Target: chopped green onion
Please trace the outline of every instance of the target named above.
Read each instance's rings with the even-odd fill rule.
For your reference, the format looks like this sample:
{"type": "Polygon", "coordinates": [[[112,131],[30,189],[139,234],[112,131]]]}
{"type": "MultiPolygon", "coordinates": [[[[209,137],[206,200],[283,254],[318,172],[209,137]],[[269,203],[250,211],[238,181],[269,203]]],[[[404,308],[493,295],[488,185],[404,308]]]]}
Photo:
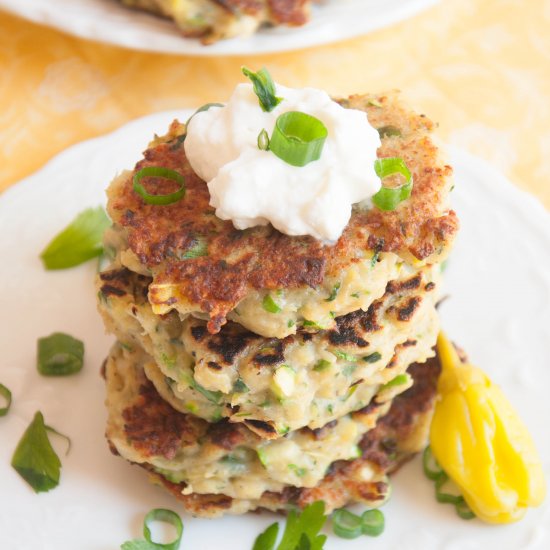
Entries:
{"type": "Polygon", "coordinates": [[[320,330],[324,330],[324,327],[323,327],[317,323],[317,322],[305,319],[302,323],[302,326],[305,328],[314,328],[320,330]]]}
{"type": "Polygon", "coordinates": [[[457,514],[461,519],[468,520],[472,519],[476,517],[474,512],[470,508],[464,499],[461,502],[455,505],[455,509],[457,514]]]}
{"type": "Polygon", "coordinates": [[[330,302],[335,300],[338,294],[341,284],[340,282],[339,282],[335,284],[331,292],[331,293],[327,299],[325,299],[326,302],[330,302]]]}
{"type": "Polygon", "coordinates": [[[357,358],[354,356],[342,351],[338,350],[334,350],[332,353],[337,357],[344,360],[351,362],[356,362],[357,358]]]}
{"type": "Polygon", "coordinates": [[[40,256],[46,269],[51,270],[63,269],[76,266],[102,254],[103,250],[102,240],[104,231],[112,224],[102,206],[95,208],[89,208],[81,212],[66,228],[56,235],[42,252],[40,256]]]}
{"type": "Polygon", "coordinates": [[[371,106],[378,107],[382,107],[382,106],[381,102],[375,99],[372,99],[368,101],[368,105],[371,106]]]}
{"type": "Polygon", "coordinates": [[[152,205],[168,205],[177,202],[185,196],[186,189],[184,176],[176,171],[163,167],[152,166],[143,168],[134,174],[133,181],[133,190],[142,197],[145,203],[152,205]],[[175,192],[164,194],[149,194],[140,181],[146,177],[152,177],[168,179],[179,184],[179,189],[175,192]]]}
{"type": "Polygon", "coordinates": [[[443,472],[443,471],[433,456],[430,446],[427,446],[424,451],[422,457],[422,461],[424,473],[428,479],[434,481],[438,479],[443,472]]]}
{"type": "Polygon", "coordinates": [[[380,391],[393,387],[407,383],[410,379],[410,376],[407,374],[400,374],[395,377],[385,384],[380,388],[380,391]]]}
{"type": "Polygon", "coordinates": [[[83,342],[65,333],[54,333],[49,336],[38,339],[37,346],[37,368],[39,373],[45,376],[63,376],[73,374],[80,371],[83,365],[84,347],[83,342]]]}
{"type": "Polygon", "coordinates": [[[257,141],[258,148],[265,151],[269,150],[270,141],[269,138],[267,131],[263,128],[262,130],[258,136],[257,141]]]}
{"type": "Polygon", "coordinates": [[[152,510],[145,516],[143,528],[143,533],[145,540],[134,540],[125,542],[121,546],[121,550],[179,550],[183,533],[183,523],[179,515],[171,510],[158,508],[152,510]],[[173,526],[176,531],[176,537],[172,542],[166,543],[160,543],[152,541],[150,526],[152,522],[162,522],[173,526]]]}
{"type": "Polygon", "coordinates": [[[5,416],[8,412],[11,406],[12,400],[12,396],[11,392],[7,387],[0,383],[0,395],[4,398],[6,402],[5,406],[0,408],[0,417],[5,416]]]}
{"type": "Polygon", "coordinates": [[[250,391],[248,387],[241,378],[238,378],[236,382],[234,383],[233,387],[233,391],[237,393],[247,393],[250,391]]]}
{"type": "Polygon", "coordinates": [[[370,264],[372,268],[374,268],[378,260],[380,254],[380,250],[376,250],[372,256],[370,264]]]}
{"type": "Polygon", "coordinates": [[[193,379],[192,388],[199,392],[201,394],[209,401],[215,404],[219,404],[222,396],[222,391],[214,391],[208,390],[198,383],[193,379]]]}
{"type": "Polygon", "coordinates": [[[181,255],[181,259],[191,259],[199,257],[208,256],[208,244],[205,238],[201,236],[197,236],[194,240],[194,244],[181,255]]]}
{"type": "Polygon", "coordinates": [[[269,73],[265,67],[256,73],[243,66],[241,69],[244,75],[252,81],[254,91],[258,98],[261,107],[264,112],[271,112],[282,100],[282,98],[275,96],[276,91],[274,83],[269,73]]]}
{"type": "Polygon", "coordinates": [[[343,508],[335,511],[332,515],[333,530],[336,535],[342,538],[349,539],[355,539],[362,535],[362,522],[361,517],[343,508]]]}
{"type": "Polygon", "coordinates": [[[329,361],[324,359],[320,359],[315,365],[312,369],[317,372],[322,372],[326,370],[331,367],[332,363],[329,361]]]}
{"type": "Polygon", "coordinates": [[[45,425],[43,416],[41,412],[36,412],[33,420],[27,428],[17,446],[12,458],[11,465],[28,484],[32,487],[35,492],[45,492],[54,488],[59,484],[61,463],[50,442],[46,430],[54,431],[45,425]]]}
{"type": "Polygon", "coordinates": [[[294,326],[295,325],[295,321],[291,319],[289,319],[287,325],[288,328],[290,328],[294,326]]]}
{"type": "Polygon", "coordinates": [[[302,112],[290,111],[278,116],[270,141],[270,150],[277,156],[290,165],[301,167],[320,158],[328,132],[326,126],[317,118],[302,112]]]}
{"type": "Polygon", "coordinates": [[[391,188],[382,186],[378,192],[372,198],[374,204],[380,209],[386,211],[393,211],[403,201],[409,198],[411,194],[413,185],[412,175],[405,163],[401,158],[393,157],[389,158],[376,159],[374,166],[377,176],[382,180],[387,177],[396,174],[400,174],[406,178],[405,184],[391,188]]]}
{"type": "Polygon", "coordinates": [[[307,469],[302,467],[300,467],[295,464],[290,464],[289,463],[288,468],[296,474],[296,476],[301,477],[305,476],[307,473],[307,469]]]}
{"type": "Polygon", "coordinates": [[[270,313],[278,313],[281,311],[281,307],[274,301],[270,294],[266,294],[262,302],[263,309],[266,311],[270,313]]]}
{"type": "Polygon", "coordinates": [[[449,493],[442,490],[445,484],[450,481],[449,477],[441,468],[433,456],[429,446],[424,449],[422,459],[423,469],[426,476],[431,480],[435,481],[435,490],[436,500],[441,503],[446,503],[454,505],[457,515],[463,519],[468,520],[474,518],[475,516],[462,495],[449,493]]]}
{"type": "Polygon", "coordinates": [[[403,136],[401,131],[398,127],[390,125],[386,126],[384,126],[377,129],[377,130],[379,134],[380,138],[391,137],[395,136],[399,137],[403,136]]]}
{"type": "Polygon", "coordinates": [[[364,362],[370,363],[374,363],[378,361],[382,358],[382,355],[378,352],[374,352],[362,358],[364,362]]]}
{"type": "Polygon", "coordinates": [[[224,107],[224,105],[220,103],[213,102],[211,103],[207,103],[198,108],[189,118],[186,122],[185,124],[186,128],[186,130],[188,126],[193,117],[195,117],[198,113],[202,112],[207,111],[212,107],[224,107]]]}
{"type": "Polygon", "coordinates": [[[385,519],[383,514],[380,510],[376,509],[372,509],[364,512],[361,517],[362,523],[362,534],[370,536],[379,536],[383,532],[385,525],[385,519]]]}

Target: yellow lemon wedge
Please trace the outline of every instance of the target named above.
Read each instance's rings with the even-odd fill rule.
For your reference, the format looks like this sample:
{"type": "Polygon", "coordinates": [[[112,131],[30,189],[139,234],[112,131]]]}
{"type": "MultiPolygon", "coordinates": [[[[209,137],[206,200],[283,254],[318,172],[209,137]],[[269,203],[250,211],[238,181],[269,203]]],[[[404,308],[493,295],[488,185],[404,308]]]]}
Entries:
{"type": "Polygon", "coordinates": [[[454,347],[444,334],[440,333],[437,344],[442,370],[438,385],[438,396],[430,431],[430,444],[433,455],[443,470],[460,488],[467,504],[480,519],[490,523],[508,523],[520,520],[528,507],[540,506],[546,494],[546,482],[539,457],[527,428],[498,386],[494,385],[482,370],[470,364],[461,361],[454,347]]]}

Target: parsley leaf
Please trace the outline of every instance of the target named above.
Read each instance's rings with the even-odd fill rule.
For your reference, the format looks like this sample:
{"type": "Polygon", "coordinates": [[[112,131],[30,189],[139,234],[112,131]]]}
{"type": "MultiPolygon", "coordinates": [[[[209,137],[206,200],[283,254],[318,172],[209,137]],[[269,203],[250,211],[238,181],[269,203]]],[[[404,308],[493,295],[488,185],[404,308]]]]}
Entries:
{"type": "Polygon", "coordinates": [[[42,252],[40,256],[46,269],[51,270],[70,268],[102,254],[103,249],[102,238],[105,230],[111,223],[103,207],[89,208],[80,213],[65,229],[58,233],[42,252]]]}
{"type": "MultiPolygon", "coordinates": [[[[285,529],[282,538],[276,550],[322,550],[327,536],[319,534],[327,518],[324,513],[325,509],[325,505],[323,501],[318,501],[306,507],[300,514],[294,510],[288,513],[285,529]]],[[[273,524],[256,539],[253,550],[274,550],[278,531],[278,523],[273,524]]]]}
{"type": "Polygon", "coordinates": [[[36,492],[45,492],[54,488],[59,484],[61,463],[48,438],[47,430],[58,432],[46,426],[41,412],[36,412],[33,420],[20,440],[12,458],[11,465],[36,492]]]}

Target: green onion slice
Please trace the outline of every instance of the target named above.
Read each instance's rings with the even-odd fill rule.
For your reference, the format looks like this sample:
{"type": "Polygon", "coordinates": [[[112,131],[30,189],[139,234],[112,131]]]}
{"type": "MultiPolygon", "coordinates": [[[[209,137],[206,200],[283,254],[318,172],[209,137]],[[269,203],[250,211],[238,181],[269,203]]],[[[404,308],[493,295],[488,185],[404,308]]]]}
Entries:
{"type": "Polygon", "coordinates": [[[380,138],[396,136],[400,137],[402,134],[401,130],[397,127],[395,126],[390,125],[386,126],[383,126],[377,129],[380,138]]]}
{"type": "Polygon", "coordinates": [[[382,186],[378,192],[372,198],[374,204],[380,209],[386,211],[393,211],[402,202],[410,197],[412,191],[413,183],[412,175],[402,158],[392,157],[376,159],[374,166],[377,176],[382,179],[395,174],[401,174],[406,180],[404,184],[396,187],[386,187],[382,186]]]}
{"type": "Polygon", "coordinates": [[[444,473],[443,471],[433,456],[430,446],[427,446],[424,451],[422,457],[422,461],[424,473],[429,480],[435,481],[444,473]]]}
{"type": "Polygon", "coordinates": [[[276,303],[270,294],[266,294],[262,302],[262,306],[264,310],[270,313],[274,313],[275,314],[280,312],[281,311],[281,307],[276,303]]]}
{"type": "Polygon", "coordinates": [[[380,510],[376,509],[372,509],[364,512],[361,517],[362,525],[362,534],[370,536],[378,536],[384,531],[385,523],[385,519],[383,514],[380,510]]]}
{"type": "Polygon", "coordinates": [[[36,493],[49,491],[59,485],[61,463],[48,438],[46,426],[41,412],[36,412],[34,417],[18,444],[12,458],[11,465],[19,474],[33,489],[36,493]]]}
{"type": "Polygon", "coordinates": [[[459,503],[455,505],[456,512],[459,517],[465,520],[469,520],[474,518],[476,517],[474,513],[470,508],[464,499],[461,499],[463,500],[459,503]]]}
{"type": "Polygon", "coordinates": [[[257,141],[258,148],[265,151],[269,150],[270,142],[268,134],[266,130],[262,129],[258,136],[257,141]]]}
{"type": "Polygon", "coordinates": [[[364,361],[368,363],[374,363],[378,361],[382,358],[382,355],[378,352],[375,352],[363,357],[363,361],[364,361]]]}
{"type": "Polygon", "coordinates": [[[49,270],[65,269],[76,266],[102,254],[103,250],[102,240],[104,231],[112,224],[102,206],[95,208],[89,208],[83,211],[64,229],[54,237],[40,255],[45,268],[49,270]]]}
{"type": "Polygon", "coordinates": [[[163,167],[158,167],[153,166],[143,168],[134,174],[133,181],[133,188],[135,192],[141,196],[145,203],[153,205],[168,205],[177,202],[185,196],[185,180],[182,174],[174,170],[163,167]],[[144,177],[157,177],[171,180],[179,184],[179,189],[174,192],[166,194],[149,194],[141,182],[144,177]]]}
{"type": "Polygon", "coordinates": [[[198,108],[189,118],[185,123],[186,129],[194,116],[201,112],[207,111],[212,107],[224,107],[224,105],[220,103],[216,103],[214,102],[212,103],[207,103],[198,108]]]}
{"type": "Polygon", "coordinates": [[[320,158],[328,132],[326,126],[317,118],[302,112],[292,111],[283,114],[278,117],[272,134],[269,147],[274,154],[290,165],[301,167],[320,158]]]}
{"type": "Polygon", "coordinates": [[[333,530],[336,535],[342,538],[349,539],[355,539],[362,535],[362,521],[361,517],[356,515],[345,509],[337,509],[332,515],[333,530]]]}
{"type": "Polygon", "coordinates": [[[145,540],[134,540],[125,542],[121,546],[121,550],[179,550],[184,528],[183,523],[179,515],[172,510],[157,508],[147,513],[144,519],[143,532],[145,540]],[[150,527],[152,522],[163,522],[172,525],[176,531],[176,537],[172,542],[166,543],[153,542],[150,527]]]}
{"type": "Polygon", "coordinates": [[[276,91],[274,83],[269,73],[265,67],[256,73],[243,66],[241,69],[244,75],[252,81],[254,91],[258,98],[261,107],[264,112],[271,112],[282,100],[282,98],[275,96],[276,91]]]}
{"type": "Polygon", "coordinates": [[[40,374],[47,376],[63,376],[73,374],[80,371],[83,365],[84,347],[83,342],[65,333],[54,333],[49,336],[38,339],[37,346],[37,368],[40,374]]]}
{"type": "Polygon", "coordinates": [[[455,505],[459,504],[463,501],[463,497],[460,495],[453,494],[443,491],[443,488],[448,481],[449,483],[449,476],[444,472],[442,472],[435,481],[436,496],[436,500],[441,503],[447,503],[455,505]]]}
{"type": "Polygon", "coordinates": [[[334,286],[331,292],[331,293],[327,299],[325,299],[326,302],[330,302],[335,300],[338,294],[339,290],[341,286],[341,282],[337,282],[334,286]]]}
{"type": "Polygon", "coordinates": [[[406,383],[410,380],[410,376],[405,373],[403,374],[398,375],[389,381],[380,388],[380,391],[385,390],[389,388],[401,385],[406,383]]]}
{"type": "Polygon", "coordinates": [[[12,400],[12,393],[7,387],[0,383],[0,395],[4,398],[6,403],[5,406],[0,408],[0,417],[3,416],[7,415],[8,412],[11,406],[12,400]]]}

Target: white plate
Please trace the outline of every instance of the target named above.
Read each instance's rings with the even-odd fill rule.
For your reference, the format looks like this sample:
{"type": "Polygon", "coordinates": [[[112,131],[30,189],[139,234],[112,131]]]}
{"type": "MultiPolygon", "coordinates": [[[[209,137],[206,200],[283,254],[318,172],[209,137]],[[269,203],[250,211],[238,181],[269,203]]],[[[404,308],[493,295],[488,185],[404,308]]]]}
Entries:
{"type": "MultiPolygon", "coordinates": [[[[14,403],[8,416],[0,419],[0,548],[12,550],[107,550],[119,547],[124,540],[140,536],[142,516],[153,507],[178,508],[178,503],[161,489],[149,484],[143,471],[110,454],[103,436],[105,423],[104,388],[98,371],[111,343],[96,312],[93,285],[96,262],[60,272],[45,272],[38,257],[45,244],[82,209],[104,202],[104,189],[115,172],[133,165],[152,134],[163,132],[176,115],[185,120],[189,112],[155,114],[131,123],[109,135],[73,146],[46,165],[42,170],[0,195],[0,286],[1,351],[0,381],[13,391],[14,403]],[[48,493],[35,495],[9,465],[13,450],[36,410],[41,410],[49,424],[73,438],[73,451],[63,458],[61,486],[48,493]],[[54,331],[65,331],[85,340],[86,354],[84,371],[72,377],[52,379],[38,376],[35,367],[35,340],[54,331]]],[[[463,225],[447,274],[449,299],[441,309],[446,330],[467,349],[473,359],[500,383],[531,429],[550,478],[550,439],[548,435],[550,371],[550,216],[534,198],[519,191],[486,164],[462,152],[452,151],[457,183],[452,199],[463,225]]],[[[385,508],[387,531],[378,539],[347,541],[331,536],[326,549],[417,550],[541,550],[550,548],[550,503],[530,512],[519,524],[494,528],[475,520],[467,523],[457,517],[451,507],[435,504],[432,483],[424,478],[419,461],[415,459],[394,477],[394,495],[385,508]]],[[[274,518],[269,513],[209,521],[185,517],[184,549],[250,550],[255,536],[274,518]]]]}
{"type": "Polygon", "coordinates": [[[0,8],[35,22],[51,26],[73,35],[129,48],[141,50],[182,54],[207,55],[263,54],[298,49],[332,42],[364,34],[409,17],[439,1],[435,0],[326,0],[314,7],[312,21],[304,27],[263,29],[252,37],[224,40],[214,45],[204,46],[197,39],[185,39],[178,33],[174,24],[149,14],[127,9],[115,0],[11,0],[0,0],[0,8]]]}

